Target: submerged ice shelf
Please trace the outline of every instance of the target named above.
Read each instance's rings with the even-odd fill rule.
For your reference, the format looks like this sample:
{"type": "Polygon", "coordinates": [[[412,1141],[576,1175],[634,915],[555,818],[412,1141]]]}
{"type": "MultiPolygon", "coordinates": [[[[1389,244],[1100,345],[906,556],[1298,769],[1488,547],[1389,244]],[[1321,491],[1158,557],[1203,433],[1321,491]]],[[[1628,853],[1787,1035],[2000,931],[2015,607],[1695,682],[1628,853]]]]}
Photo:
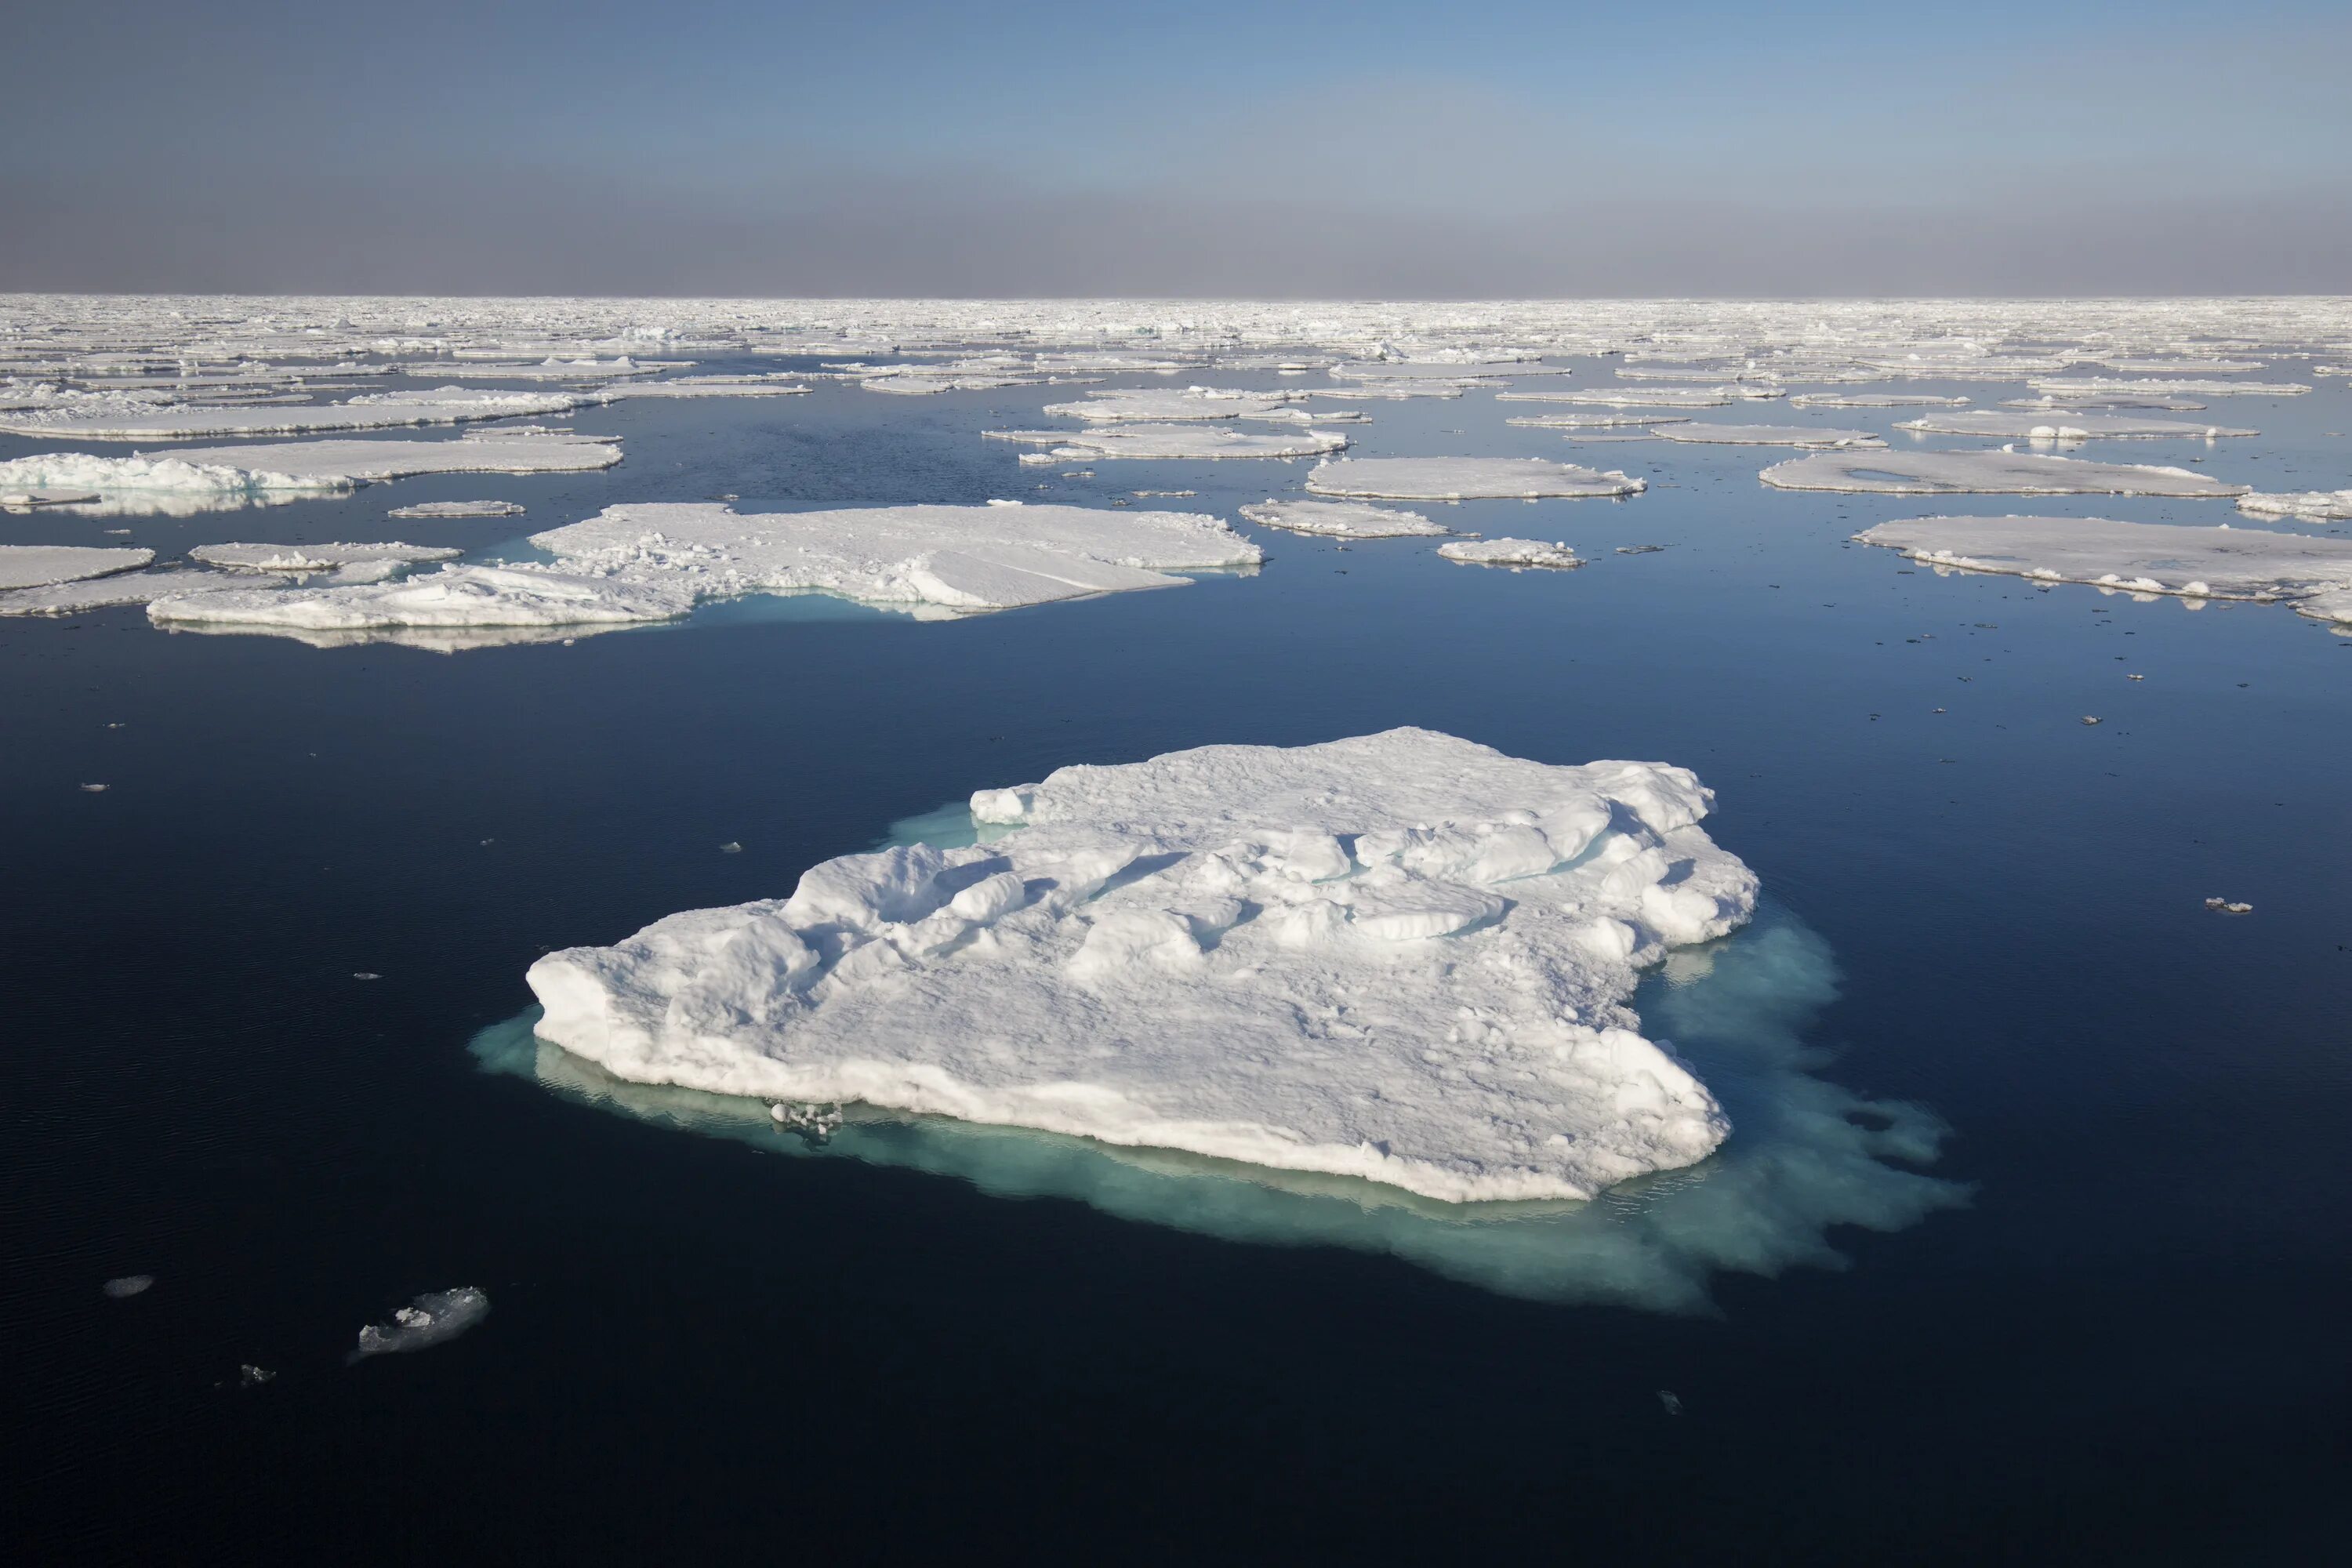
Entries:
{"type": "Polygon", "coordinates": [[[1702,1160],[1729,1131],[1715,1098],[1666,1050],[1643,1037],[1628,1004],[1641,968],[1740,925],[1754,907],[1755,878],[1698,827],[1711,797],[1686,771],[1654,763],[1538,764],[1427,731],[1402,730],[1303,748],[1213,746],[1129,765],[1066,767],[1040,784],[976,794],[972,820],[1011,830],[983,846],[898,847],[813,867],[791,898],[670,916],[617,945],[551,953],[530,970],[543,1037],[629,1080],[793,1101],[851,1101],[1372,1181],[1445,1201],[1587,1197],[1618,1182],[1702,1160]]]}

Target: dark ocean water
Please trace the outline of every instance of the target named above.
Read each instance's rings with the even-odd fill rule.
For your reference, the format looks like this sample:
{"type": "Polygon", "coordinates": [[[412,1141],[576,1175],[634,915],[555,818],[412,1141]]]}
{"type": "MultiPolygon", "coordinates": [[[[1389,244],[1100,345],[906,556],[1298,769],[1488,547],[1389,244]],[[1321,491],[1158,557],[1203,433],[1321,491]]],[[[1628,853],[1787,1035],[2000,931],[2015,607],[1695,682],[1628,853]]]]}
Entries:
{"type": "MultiPolygon", "coordinates": [[[[1441,508],[1453,526],[1570,541],[1593,563],[1565,575],[1451,566],[1414,539],[1349,545],[1265,531],[1266,568],[1186,586],[932,625],[819,599],[721,606],[685,625],[459,655],[154,631],[137,609],[1,626],[0,1310],[8,1328],[10,1525],[26,1561],[674,1561],[734,1553],[1167,1561],[1627,1554],[1645,1560],[2302,1562],[2346,1526],[2347,1114],[2352,1114],[2352,646],[2282,607],[2157,602],[1929,571],[1844,541],[1871,521],[1947,510],[2244,522],[2224,501],[1797,496],[1756,484],[1775,450],[1562,441],[1477,393],[1459,401],[1369,404],[1360,453],[1560,456],[1651,477],[1634,500],[1441,508]],[[481,1060],[530,999],[522,972],[550,947],[614,941],[669,911],[787,892],[802,869],[978,789],[1212,742],[1304,743],[1410,722],[1554,763],[1629,756],[1689,764],[1719,793],[1712,834],[1761,874],[1769,919],[1724,945],[1708,1032],[1741,1036],[1740,955],[1776,932],[1812,954],[1802,1005],[1773,1016],[1802,1060],[1713,1080],[1761,1148],[1779,1071],[1943,1127],[1935,1202],[1897,1230],[1806,1227],[1843,1266],[1696,1272],[1704,1300],[1501,1289],[1421,1258],[1360,1205],[1263,1206],[1230,1173],[1135,1172],[1092,1152],[969,1152],[954,1130],[853,1129],[826,1157],[698,1108],[604,1105],[481,1060]],[[488,1319],[430,1352],[344,1364],[355,1332],[419,1290],[483,1287],[488,1319]],[[154,1288],[117,1301],[100,1285],[136,1272],[154,1288]]],[[[826,385],[804,399],[625,404],[573,421],[625,438],[626,463],[603,475],[414,479],[337,499],[187,519],[0,519],[27,543],[394,538],[489,549],[616,501],[740,494],[739,510],[1196,489],[1204,511],[1295,489],[1306,463],[1109,463],[1066,480],[976,432],[1032,424],[1065,387],[900,399],[826,385]],[[390,505],[486,495],[524,501],[525,519],[386,522],[390,505]]],[[[2084,456],[2204,466],[2268,489],[2352,484],[2352,388],[2213,404],[2258,441],[2092,443],[2084,456]]],[[[1759,416],[1888,429],[1899,411],[1759,416]]]]}

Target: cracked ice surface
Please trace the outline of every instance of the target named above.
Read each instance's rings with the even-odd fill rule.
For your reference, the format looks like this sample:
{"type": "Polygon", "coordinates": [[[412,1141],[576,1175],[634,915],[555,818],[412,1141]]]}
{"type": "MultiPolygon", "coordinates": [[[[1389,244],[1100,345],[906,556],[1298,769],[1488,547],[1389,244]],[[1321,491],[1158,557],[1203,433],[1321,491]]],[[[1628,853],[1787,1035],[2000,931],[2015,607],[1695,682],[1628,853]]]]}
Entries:
{"type": "MultiPolygon", "coordinates": [[[[2352,591],[2352,541],[2259,530],[2145,523],[2092,519],[2013,517],[1933,517],[1878,524],[1853,536],[1864,543],[1890,547],[1927,564],[2194,598],[2302,599],[2352,591]]],[[[2326,618],[2335,600],[2326,599],[2310,612],[2326,618]]]]}
{"type": "Polygon", "coordinates": [[[1755,878],[1697,826],[1712,797],[1687,771],[1654,763],[1538,764],[1428,731],[1401,730],[1311,747],[1207,747],[1129,765],[1066,767],[1037,784],[976,794],[972,817],[1013,829],[991,843],[943,850],[916,844],[813,867],[791,898],[671,916],[615,946],[556,952],[530,967],[542,1037],[626,1080],[772,1099],[856,1102],[1373,1181],[1445,1201],[1582,1197],[1638,1174],[1696,1163],[1729,1131],[1715,1098],[1668,1052],[1643,1037],[1628,1005],[1640,968],[1743,924],[1754,906],[1755,878]]]}
{"type": "Polygon", "coordinates": [[[1307,489],[1319,495],[1375,499],[1440,500],[1624,496],[1646,489],[1646,481],[1614,470],[1600,470],[1538,458],[1454,458],[1348,459],[1320,464],[1306,479],[1307,489]]]}
{"type": "Polygon", "coordinates": [[[1999,450],[1954,452],[1835,451],[1816,453],[1765,468],[1759,477],[1766,485],[1790,489],[1911,494],[1957,493],[2104,494],[2186,497],[2228,497],[2244,494],[2249,487],[2228,484],[2180,468],[2102,463],[2066,458],[1999,450]]]}

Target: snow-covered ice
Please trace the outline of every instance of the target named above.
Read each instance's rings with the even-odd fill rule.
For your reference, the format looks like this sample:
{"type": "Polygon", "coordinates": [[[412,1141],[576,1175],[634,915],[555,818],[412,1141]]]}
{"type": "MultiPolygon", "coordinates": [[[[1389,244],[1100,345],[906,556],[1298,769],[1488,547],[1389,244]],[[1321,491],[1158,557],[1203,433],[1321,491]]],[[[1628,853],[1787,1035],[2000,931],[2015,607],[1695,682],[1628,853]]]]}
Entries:
{"type": "Polygon", "coordinates": [[[1885,441],[1874,432],[1824,426],[1733,424],[1685,420],[1656,425],[1653,433],[1665,440],[1690,443],[1775,446],[1822,448],[1885,447],[1885,441]]]}
{"type": "Polygon", "coordinates": [[[694,595],[682,584],[624,583],[534,567],[452,564],[427,574],[388,581],[283,589],[242,587],[173,593],[150,600],[147,614],[155,624],[175,627],[204,625],[296,632],[361,633],[409,629],[537,628],[638,623],[673,618],[691,609],[694,595]]]}
{"type": "Polygon", "coordinates": [[[1202,386],[1182,388],[1110,389],[1097,392],[1079,401],[1045,405],[1046,416],[1072,417],[1093,423],[1166,423],[1245,418],[1298,419],[1305,416],[1295,406],[1305,395],[1297,392],[1260,392],[1202,386]]]}
{"type": "Polygon", "coordinates": [[[1685,421],[1688,416],[1680,415],[1624,411],[1612,413],[1542,415],[1507,417],[1505,421],[1507,426],[1572,430],[1602,430],[1629,427],[1654,430],[1664,426],[1685,421]]]}
{"type": "Polygon", "coordinates": [[[557,567],[615,584],[680,589],[704,598],[754,593],[822,593],[873,604],[958,614],[1040,604],[1087,595],[1181,584],[1177,573],[1255,566],[1264,560],[1262,549],[1215,517],[1191,513],[996,502],[982,506],[908,506],[743,515],[714,502],[614,506],[593,519],[532,535],[532,542],[555,555],[557,567]]]}
{"type": "Polygon", "coordinates": [[[0,590],[23,590],[71,583],[135,570],[152,563],[155,553],[148,549],[39,545],[0,544],[0,590]]]}
{"type": "Polygon", "coordinates": [[[1730,1131],[1715,1098],[1667,1051],[1643,1037],[1628,1005],[1640,969],[1745,922],[1757,894],[1754,877],[1697,826],[1712,797],[1687,771],[1654,763],[1538,764],[1427,731],[1402,730],[1307,747],[1214,746],[1126,765],[1065,767],[1040,784],[975,794],[972,819],[1011,830],[984,846],[897,847],[813,867],[791,898],[671,916],[617,945],[549,953],[530,969],[543,1037],[624,1079],[783,1101],[856,1102],[1369,1180],[1447,1201],[1586,1197],[1619,1181],[1703,1160],[1730,1131]]]}
{"type": "Polygon", "coordinates": [[[377,1354],[419,1351],[441,1344],[468,1331],[487,1315],[490,1303],[486,1292],[476,1287],[460,1287],[447,1290],[425,1292],[416,1296],[409,1306],[396,1310],[388,1322],[363,1326],[358,1332],[356,1348],[347,1359],[353,1362],[377,1354]]]}
{"type": "Polygon", "coordinates": [[[469,472],[530,473],[587,471],[619,463],[621,448],[607,442],[554,434],[513,434],[502,432],[447,439],[328,440],[178,449],[167,455],[100,456],[77,452],[57,452],[0,461],[0,490],[50,489],[92,494],[133,511],[149,502],[161,510],[230,508],[296,495],[336,492],[373,481],[428,474],[469,472]]]}
{"type": "Polygon", "coordinates": [[[1453,531],[1419,513],[1355,501],[1282,500],[1270,498],[1262,503],[1241,506],[1239,514],[1249,521],[1297,532],[1347,538],[1374,538],[1449,534],[1453,531]]]}
{"type": "Polygon", "coordinates": [[[1983,410],[1928,415],[1898,422],[1897,428],[1924,433],[2041,441],[2078,440],[2095,438],[2189,438],[2252,437],[2260,433],[2254,429],[2154,418],[2131,414],[2074,411],[2040,415],[2032,413],[1983,410]]]}
{"type": "Polygon", "coordinates": [[[2120,379],[2099,377],[2044,377],[2030,379],[2027,384],[2038,392],[2061,398],[2138,395],[2200,397],[2237,395],[2290,396],[2306,394],[2313,389],[2305,383],[2259,383],[2199,379],[2120,379]]]}
{"type": "Polygon", "coordinates": [[[527,510],[522,505],[506,500],[484,500],[417,503],[392,509],[385,514],[391,519],[453,519],[521,516],[527,510]]]}
{"type": "Polygon", "coordinates": [[[1564,542],[1507,538],[1494,539],[1450,542],[1438,547],[1438,554],[1455,563],[1515,568],[1571,569],[1586,563],[1564,542]]]}
{"type": "Polygon", "coordinates": [[[1321,455],[1344,448],[1349,443],[1344,436],[1308,429],[1274,433],[1234,430],[1218,424],[1195,423],[1114,425],[1092,429],[1052,431],[987,431],[989,437],[1052,448],[1040,460],[1271,458],[1321,455]]]}
{"type": "Polygon", "coordinates": [[[1878,524],[1854,536],[1863,542],[1893,548],[1925,563],[2142,593],[2176,595],[2192,598],[2292,599],[2352,589],[2352,541],[2226,526],[2206,527],[2090,519],[2013,516],[2006,517],[1932,517],[1878,524]]]}
{"type": "Polygon", "coordinates": [[[38,416],[0,415],[0,431],[35,437],[95,441],[187,440],[263,435],[387,428],[568,412],[589,400],[566,394],[489,391],[449,386],[435,390],[362,394],[341,403],[325,405],[212,407],[189,405],[151,406],[117,412],[52,412],[38,416]]]}
{"type": "Polygon", "coordinates": [[[2246,493],[2247,486],[2228,484],[2181,468],[2103,463],[2062,457],[1999,451],[1832,451],[1812,454],[1765,468],[1759,478],[1767,485],[1788,489],[1909,494],[1958,493],[2104,494],[2185,497],[2230,497],[2246,493]]]}
{"type": "Polygon", "coordinates": [[[1696,408],[1725,405],[1740,400],[1778,395],[1766,389],[1726,384],[1703,387],[1658,386],[1598,388],[1553,392],[1497,394],[1497,401],[1535,401],[1622,408],[1696,408]]]}
{"type": "Polygon", "coordinates": [[[396,542],[362,543],[340,542],[305,544],[225,543],[197,546],[189,551],[189,558],[204,564],[235,570],[305,574],[329,572],[353,565],[408,565],[453,560],[464,552],[456,548],[411,545],[396,542]]]}
{"type": "Polygon", "coordinates": [[[151,570],[134,570],[45,586],[0,591],[0,616],[64,617],[97,610],[147,605],[160,597],[174,595],[251,589],[256,582],[252,574],[220,571],[161,568],[151,570]]]}
{"type": "Polygon", "coordinates": [[[1538,458],[1389,458],[1334,461],[1321,464],[1307,478],[1306,488],[1315,494],[1354,498],[1436,500],[1624,496],[1644,490],[1647,481],[1613,470],[1600,470],[1538,458]]]}
{"type": "Polygon", "coordinates": [[[2331,491],[2280,492],[2254,492],[2239,497],[2238,509],[2252,515],[2326,521],[2352,519],[2352,489],[2331,491]]]}
{"type": "Polygon", "coordinates": [[[1850,409],[1877,409],[1918,406],[1955,407],[1966,405],[1970,400],[1965,395],[1943,395],[1911,393],[1839,393],[1813,392],[1795,395],[1788,399],[1792,406],[1850,409]]]}

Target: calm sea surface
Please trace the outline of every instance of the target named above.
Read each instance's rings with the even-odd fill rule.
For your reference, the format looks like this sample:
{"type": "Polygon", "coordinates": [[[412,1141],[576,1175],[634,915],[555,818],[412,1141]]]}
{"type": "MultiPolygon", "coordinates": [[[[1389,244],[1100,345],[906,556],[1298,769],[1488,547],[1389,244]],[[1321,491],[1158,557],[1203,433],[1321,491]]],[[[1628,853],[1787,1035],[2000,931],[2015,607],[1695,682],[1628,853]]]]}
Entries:
{"type": "MultiPolygon", "coordinates": [[[[1368,405],[1358,455],[1547,455],[1647,476],[1633,500],[1426,507],[1453,527],[1569,541],[1592,563],[1568,574],[1452,566],[1421,539],[1342,544],[1259,530],[1269,564],[1183,587],[934,624],[820,599],[720,605],[683,625],[460,654],[154,631],[137,609],[0,625],[0,1311],[8,1325],[10,1523],[27,1561],[692,1561],[728,1554],[1203,1562],[1260,1558],[1823,1561],[2302,1561],[2345,1526],[2352,1026],[2352,645],[2283,607],[2158,602],[1923,569],[1846,538],[1885,519],[1969,510],[2249,524],[2224,501],[1801,496],[1757,484],[1776,449],[1563,440],[1482,394],[1368,405]],[[1646,989],[1639,1005],[1704,1067],[1740,1128],[1714,1165],[1584,1210],[1477,1226],[1356,1191],[1271,1191],[1233,1168],[1124,1158],[1048,1140],[872,1118],[817,1151],[723,1102],[627,1094],[532,1050],[522,973],[550,947],[614,942],[669,911],[784,893],[812,862],[868,847],[976,789],[1211,742],[1307,743],[1408,723],[1554,763],[1622,756],[1689,764],[1719,794],[1711,833],[1762,876],[1766,918],[1646,989]],[[490,1316],[447,1346],[345,1365],[355,1331],[421,1290],[484,1288],[490,1316]]],[[[424,479],[281,507],[173,519],[0,518],[10,541],[152,545],[397,538],[490,552],[614,502],[737,495],[741,511],[1004,497],[1233,510],[1299,486],[1306,462],[1019,464],[982,429],[1033,426],[1067,387],[899,399],[827,384],[802,399],[621,404],[572,423],[625,437],[626,463],[602,475],[424,479]],[[388,506],[494,495],[527,504],[525,519],[388,522],[388,506]]],[[[2255,441],[2091,443],[2082,456],[2201,466],[2268,490],[2352,484],[2352,387],[2335,380],[2305,398],[2211,400],[2255,441]]],[[[1756,414],[1888,431],[1906,410],[1756,414]]]]}

